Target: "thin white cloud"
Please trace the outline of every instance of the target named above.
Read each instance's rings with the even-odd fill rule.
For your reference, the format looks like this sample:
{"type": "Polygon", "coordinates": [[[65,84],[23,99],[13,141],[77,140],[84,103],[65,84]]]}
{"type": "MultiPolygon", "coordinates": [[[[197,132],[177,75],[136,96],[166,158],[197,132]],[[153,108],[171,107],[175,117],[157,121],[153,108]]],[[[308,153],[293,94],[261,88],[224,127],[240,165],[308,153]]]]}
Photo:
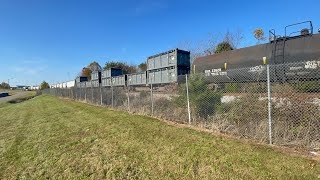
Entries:
{"type": "Polygon", "coordinates": [[[40,60],[24,60],[20,63],[25,64],[38,64],[43,62],[40,60]]]}
{"type": "Polygon", "coordinates": [[[35,57],[30,57],[32,58],[24,59],[23,59],[19,61],[21,64],[32,65],[36,64],[40,65],[45,63],[45,60],[43,58],[35,57]]]}
{"type": "Polygon", "coordinates": [[[47,66],[43,60],[39,58],[31,58],[29,59],[21,60],[18,65],[13,66],[13,71],[20,74],[29,75],[36,75],[40,73],[45,71],[47,68],[47,66]]]}
{"type": "Polygon", "coordinates": [[[22,66],[17,66],[19,67],[14,67],[13,69],[16,73],[28,75],[37,75],[42,72],[43,72],[48,68],[45,66],[30,67],[22,66]]]}

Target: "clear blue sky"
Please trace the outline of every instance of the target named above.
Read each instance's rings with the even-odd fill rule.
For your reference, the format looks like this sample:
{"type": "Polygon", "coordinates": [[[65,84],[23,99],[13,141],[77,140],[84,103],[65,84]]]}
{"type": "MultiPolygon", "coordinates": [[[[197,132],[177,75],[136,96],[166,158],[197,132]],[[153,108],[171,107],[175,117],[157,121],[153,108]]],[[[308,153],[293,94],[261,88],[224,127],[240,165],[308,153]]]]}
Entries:
{"type": "Polygon", "coordinates": [[[297,0],[241,1],[234,0],[224,1],[216,1],[212,0],[204,1],[199,0],[195,1],[187,0],[183,1],[165,0],[53,0],[0,0],[0,81],[6,81],[10,77],[11,85],[22,84],[39,84],[42,80],[46,80],[50,83],[57,82],[62,82],[75,77],[81,69],[92,61],[97,61],[103,66],[107,60],[120,60],[132,64],[144,62],[148,56],[177,47],[178,43],[185,40],[194,41],[206,38],[209,32],[216,33],[241,29],[245,35],[241,47],[255,44],[252,33],[255,28],[260,27],[266,31],[273,28],[283,32],[283,26],[299,21],[312,20],[316,31],[320,28],[320,0],[309,0],[305,1],[297,0]]]}

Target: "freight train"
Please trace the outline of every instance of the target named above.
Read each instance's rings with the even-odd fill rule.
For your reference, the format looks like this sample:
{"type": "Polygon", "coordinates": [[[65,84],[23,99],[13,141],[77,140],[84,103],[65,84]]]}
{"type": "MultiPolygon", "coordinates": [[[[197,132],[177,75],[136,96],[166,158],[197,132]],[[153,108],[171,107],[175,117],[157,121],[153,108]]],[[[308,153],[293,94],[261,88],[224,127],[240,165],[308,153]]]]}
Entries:
{"type": "Polygon", "coordinates": [[[284,36],[280,36],[276,34],[275,30],[269,30],[269,43],[232,50],[195,59],[191,66],[190,59],[190,52],[178,49],[175,49],[152,56],[147,58],[147,71],[141,73],[127,74],[122,74],[122,69],[113,68],[99,72],[92,72],[90,81],[85,77],[78,77],[72,84],[71,82],[54,85],[51,87],[69,88],[75,86],[80,88],[91,87],[130,86],[137,86],[155,84],[166,84],[179,83],[179,76],[191,73],[190,69],[192,68],[192,73],[205,75],[206,79],[209,83],[244,82],[250,82],[265,81],[267,77],[266,74],[266,64],[270,65],[271,80],[283,82],[301,78],[308,80],[316,80],[320,79],[320,34],[313,34],[313,26],[311,21],[307,21],[290,25],[285,27],[284,36]],[[291,27],[304,25],[303,29],[298,31],[288,32],[291,27]]]}
{"type": "Polygon", "coordinates": [[[137,86],[153,84],[169,84],[179,82],[178,77],[190,73],[190,52],[178,49],[173,49],[147,58],[147,71],[142,72],[138,73],[127,74],[123,74],[121,69],[116,68],[112,68],[105,70],[101,72],[97,71],[91,74],[91,80],[89,81],[84,77],[78,77],[76,80],[76,86],[80,88],[87,87],[97,87],[126,86],[137,86]]]}

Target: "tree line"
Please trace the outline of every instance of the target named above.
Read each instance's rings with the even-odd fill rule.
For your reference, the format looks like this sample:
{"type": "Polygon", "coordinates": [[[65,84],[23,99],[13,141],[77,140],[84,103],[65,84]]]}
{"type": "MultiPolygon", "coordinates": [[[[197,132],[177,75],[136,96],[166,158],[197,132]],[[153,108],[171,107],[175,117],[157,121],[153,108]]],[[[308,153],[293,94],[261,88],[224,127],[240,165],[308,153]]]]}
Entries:
{"type": "Polygon", "coordinates": [[[88,77],[89,81],[91,78],[91,73],[95,71],[100,71],[112,68],[117,68],[122,69],[122,70],[124,74],[128,74],[146,71],[147,69],[147,64],[145,63],[141,63],[138,65],[137,66],[133,65],[128,65],[127,63],[116,61],[112,61],[106,62],[106,63],[103,68],[98,62],[94,61],[87,66],[82,68],[82,70],[80,74],[80,76],[88,77]]]}
{"type": "MultiPolygon", "coordinates": [[[[244,34],[243,34],[242,30],[238,29],[238,30],[231,32],[233,31],[227,31],[224,33],[208,33],[208,36],[203,40],[192,41],[188,40],[180,41],[178,45],[179,48],[182,49],[187,50],[191,52],[191,62],[196,59],[200,57],[205,56],[221,53],[227,51],[233,50],[238,48],[242,42],[244,38],[244,34]]],[[[262,28],[256,28],[253,32],[253,37],[257,40],[256,44],[260,44],[262,42],[266,40],[266,38],[264,32],[262,28]]]]}
{"type": "Polygon", "coordinates": [[[0,85],[0,89],[10,89],[10,85],[8,83],[4,82],[3,81],[0,85]]]}

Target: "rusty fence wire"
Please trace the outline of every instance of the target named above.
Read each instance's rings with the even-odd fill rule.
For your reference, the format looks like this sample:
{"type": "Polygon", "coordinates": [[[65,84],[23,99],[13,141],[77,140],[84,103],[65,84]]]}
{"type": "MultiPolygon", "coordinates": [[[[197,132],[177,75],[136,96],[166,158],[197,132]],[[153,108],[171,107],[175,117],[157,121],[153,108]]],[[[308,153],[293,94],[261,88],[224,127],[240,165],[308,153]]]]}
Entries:
{"type": "Polygon", "coordinates": [[[151,84],[135,86],[124,86],[96,87],[60,89],[56,88],[43,90],[42,93],[108,107],[136,114],[140,114],[191,125],[243,138],[253,139],[261,142],[286,146],[309,148],[320,148],[320,61],[309,61],[307,62],[276,65],[266,65],[247,68],[234,69],[225,71],[219,70],[213,70],[200,74],[185,75],[177,77],[179,83],[173,84],[151,84]]]}

